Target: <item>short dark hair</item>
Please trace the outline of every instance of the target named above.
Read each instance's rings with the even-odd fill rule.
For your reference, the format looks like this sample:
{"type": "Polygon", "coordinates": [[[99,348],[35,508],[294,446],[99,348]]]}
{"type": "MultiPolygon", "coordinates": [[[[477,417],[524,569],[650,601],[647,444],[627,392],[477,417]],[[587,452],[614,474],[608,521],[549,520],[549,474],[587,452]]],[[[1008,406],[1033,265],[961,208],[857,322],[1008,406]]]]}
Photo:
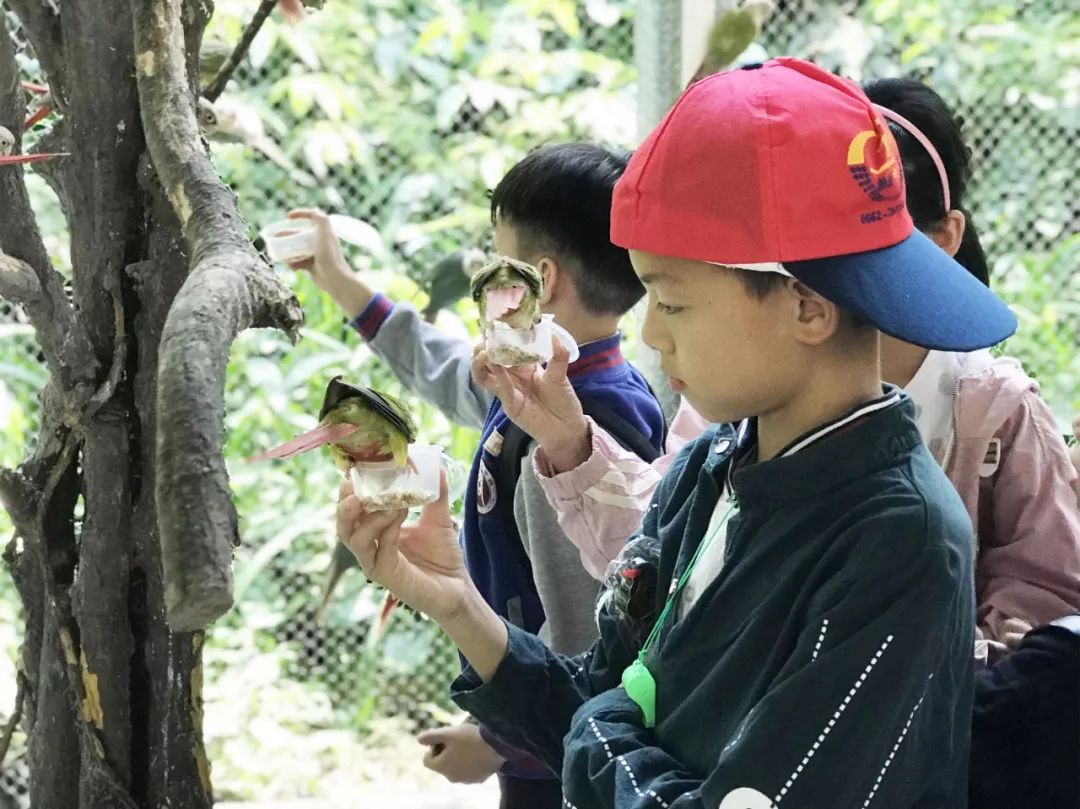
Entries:
{"type": "MultiPolygon", "coordinates": [[[[786,276],[781,273],[725,268],[734,273],[748,295],[758,300],[763,300],[781,288],[785,282],[786,276]]],[[[842,320],[850,327],[854,329],[861,329],[871,326],[869,322],[844,307],[840,307],[842,320]]]]}
{"type": "Polygon", "coordinates": [[[583,306],[594,314],[625,314],[644,294],[644,288],[634,273],[627,251],[610,242],[610,219],[613,188],[626,167],[630,154],[586,142],[544,146],[532,152],[510,169],[494,190],[491,197],[491,219],[493,225],[501,221],[514,229],[524,259],[549,251],[570,274],[583,306]]]}
{"type": "MultiPolygon", "coordinates": [[[[937,92],[920,81],[909,78],[886,78],[867,83],[863,88],[870,100],[901,115],[918,127],[933,145],[942,160],[950,190],[951,207],[965,213],[966,223],[963,237],[955,259],[986,285],[990,284],[988,262],[972,218],[964,206],[964,199],[972,170],[972,154],[964,139],[964,119],[955,114],[937,92]]],[[[916,226],[923,231],[933,231],[947,214],[939,174],[928,152],[910,133],[894,122],[888,122],[900,152],[905,177],[907,208],[916,226]]]]}
{"type": "Polygon", "coordinates": [[[761,300],[765,299],[784,284],[786,276],[777,272],[767,272],[729,268],[736,273],[737,277],[747,294],[756,299],[761,300]]]}

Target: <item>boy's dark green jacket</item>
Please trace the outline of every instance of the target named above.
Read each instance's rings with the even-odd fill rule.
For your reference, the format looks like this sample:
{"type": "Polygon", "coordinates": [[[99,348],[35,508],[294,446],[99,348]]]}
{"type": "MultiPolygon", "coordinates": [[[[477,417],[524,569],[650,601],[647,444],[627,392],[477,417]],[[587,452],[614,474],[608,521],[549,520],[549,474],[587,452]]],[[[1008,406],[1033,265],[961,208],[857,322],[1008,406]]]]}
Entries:
{"type": "Polygon", "coordinates": [[[646,661],[657,682],[657,727],[645,730],[640,710],[619,686],[622,669],[634,659],[613,616],[601,612],[601,638],[589,653],[573,659],[554,655],[537,638],[510,627],[509,653],[486,685],[469,668],[454,685],[454,700],[508,743],[533,753],[562,776],[566,806],[580,809],[648,807],[754,809],[964,809],[966,801],[974,638],[973,543],[971,523],[958,497],[922,442],[906,396],[789,456],[751,464],[752,449],[738,446],[731,427],[716,426],[682,451],[661,484],[642,529],[662,541],[659,593],[665,593],[695,553],[728,478],[740,505],[728,528],[723,570],[678,623],[670,617],[646,661]]]}

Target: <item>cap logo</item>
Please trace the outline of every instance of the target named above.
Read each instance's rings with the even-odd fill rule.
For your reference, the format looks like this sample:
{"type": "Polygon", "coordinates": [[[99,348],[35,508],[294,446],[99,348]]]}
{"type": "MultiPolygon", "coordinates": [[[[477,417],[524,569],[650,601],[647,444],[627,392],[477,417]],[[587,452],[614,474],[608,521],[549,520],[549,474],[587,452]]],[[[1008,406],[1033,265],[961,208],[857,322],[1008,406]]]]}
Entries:
{"type": "Polygon", "coordinates": [[[903,191],[903,175],[897,147],[892,134],[884,124],[880,123],[878,128],[859,132],[849,144],[847,156],[848,167],[855,182],[873,202],[885,202],[899,199],[903,191]]]}

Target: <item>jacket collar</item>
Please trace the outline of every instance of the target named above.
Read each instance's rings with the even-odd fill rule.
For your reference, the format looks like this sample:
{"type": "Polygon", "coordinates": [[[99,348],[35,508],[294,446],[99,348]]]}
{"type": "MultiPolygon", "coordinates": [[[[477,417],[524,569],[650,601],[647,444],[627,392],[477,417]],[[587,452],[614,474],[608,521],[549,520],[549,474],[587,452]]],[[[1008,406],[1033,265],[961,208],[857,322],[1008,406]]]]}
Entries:
{"type": "Polygon", "coordinates": [[[579,346],[579,358],[569,365],[567,371],[568,378],[573,379],[583,375],[623,365],[625,361],[620,348],[622,336],[621,332],[617,332],[609,337],[587,343],[579,346]]]}
{"type": "Polygon", "coordinates": [[[810,498],[862,478],[892,464],[922,443],[914,417],[914,408],[909,398],[893,386],[884,386],[882,396],[861,405],[840,417],[817,427],[796,439],[775,457],[765,462],[754,462],[756,447],[756,419],[750,419],[737,430],[731,452],[720,451],[721,441],[731,443],[731,434],[725,431],[717,434],[715,455],[719,458],[730,455],[731,461],[727,468],[729,488],[743,504],[758,501],[777,502],[810,498]]]}

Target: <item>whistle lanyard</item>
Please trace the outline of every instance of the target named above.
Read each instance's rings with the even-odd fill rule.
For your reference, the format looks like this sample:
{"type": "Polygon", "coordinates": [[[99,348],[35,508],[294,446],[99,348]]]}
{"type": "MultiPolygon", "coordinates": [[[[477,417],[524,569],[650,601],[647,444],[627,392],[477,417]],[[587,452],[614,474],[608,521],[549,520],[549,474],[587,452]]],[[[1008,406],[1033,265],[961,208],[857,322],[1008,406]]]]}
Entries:
{"type": "Polygon", "coordinates": [[[624,670],[621,679],[628,696],[642,709],[646,728],[654,728],[656,717],[656,685],[654,677],[645,664],[645,658],[652,647],[661,629],[704,552],[711,544],[715,538],[726,526],[732,514],[737,507],[737,503],[733,500],[719,522],[700,544],[690,562],[670,592],[661,613],[633,663],[624,670]]]}

